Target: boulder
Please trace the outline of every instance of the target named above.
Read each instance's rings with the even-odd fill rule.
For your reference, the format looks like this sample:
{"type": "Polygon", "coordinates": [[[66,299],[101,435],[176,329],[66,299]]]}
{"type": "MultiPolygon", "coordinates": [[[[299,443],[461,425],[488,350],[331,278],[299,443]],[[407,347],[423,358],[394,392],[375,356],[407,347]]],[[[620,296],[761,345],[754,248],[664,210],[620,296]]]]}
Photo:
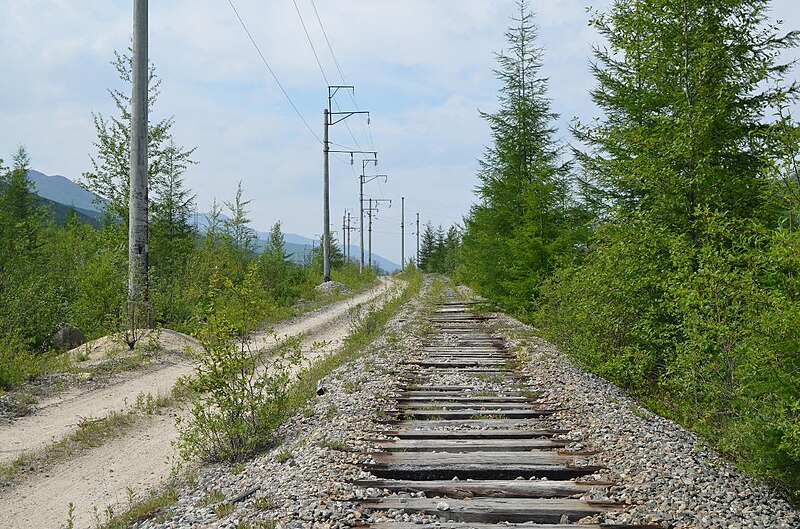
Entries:
{"type": "Polygon", "coordinates": [[[79,346],[87,342],[85,335],[77,328],[67,324],[65,324],[56,331],[53,336],[51,341],[54,348],[58,350],[69,350],[79,346]]]}
{"type": "Polygon", "coordinates": [[[333,292],[345,294],[350,294],[351,292],[345,284],[339,282],[333,281],[329,281],[316,286],[315,289],[316,291],[329,293],[333,292]]]}

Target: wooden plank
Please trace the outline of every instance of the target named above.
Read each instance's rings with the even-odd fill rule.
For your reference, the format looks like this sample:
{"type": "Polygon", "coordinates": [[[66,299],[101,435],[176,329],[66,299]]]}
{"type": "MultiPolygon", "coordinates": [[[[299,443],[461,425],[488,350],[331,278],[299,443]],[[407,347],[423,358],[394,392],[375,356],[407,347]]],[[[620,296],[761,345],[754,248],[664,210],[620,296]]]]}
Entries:
{"type": "MultiPolygon", "coordinates": [[[[494,419],[498,420],[509,419],[515,419],[538,418],[551,415],[559,410],[541,408],[543,409],[514,409],[492,410],[412,410],[414,409],[400,410],[399,413],[403,416],[403,420],[417,419],[420,420],[477,420],[494,419]]],[[[388,413],[392,413],[394,410],[383,410],[388,413]]]]}
{"type": "Polygon", "coordinates": [[[442,395],[441,392],[405,392],[396,399],[398,403],[415,402],[437,402],[441,401],[450,402],[481,402],[504,403],[525,403],[538,402],[535,398],[518,395],[467,396],[453,395],[442,395]]]}
{"type": "Polygon", "coordinates": [[[456,477],[462,480],[514,480],[518,478],[527,479],[545,477],[549,480],[568,480],[589,475],[604,469],[604,466],[589,466],[573,467],[561,465],[548,465],[522,464],[505,466],[501,465],[464,463],[438,466],[392,465],[362,464],[363,469],[369,472],[376,477],[400,480],[451,480],[456,477]]]}
{"type": "Polygon", "coordinates": [[[505,523],[501,525],[486,523],[446,522],[444,521],[433,523],[416,524],[411,522],[390,522],[374,523],[366,525],[356,525],[355,528],[364,527],[370,527],[374,529],[502,529],[506,527],[518,527],[521,529],[664,529],[659,525],[630,525],[608,524],[599,525],[593,524],[568,524],[570,525],[556,524],[520,523],[505,523]]]}
{"type": "Polygon", "coordinates": [[[605,488],[610,485],[606,483],[592,484],[569,481],[510,480],[457,481],[447,480],[417,481],[413,480],[360,480],[351,483],[357,486],[367,488],[387,489],[391,491],[425,492],[428,496],[435,495],[457,498],[478,496],[489,497],[529,498],[543,498],[566,497],[590,492],[592,489],[605,488]]]}
{"type": "Polygon", "coordinates": [[[405,401],[397,400],[397,408],[403,410],[429,410],[433,411],[440,410],[474,410],[476,413],[486,411],[493,413],[497,410],[501,410],[497,412],[502,414],[502,410],[519,410],[541,409],[549,403],[525,402],[490,402],[479,400],[463,402],[449,402],[440,400],[432,401],[434,400],[405,401]]]}
{"type": "Polygon", "coordinates": [[[401,362],[402,365],[415,365],[423,368],[446,369],[456,369],[490,367],[500,367],[508,365],[506,361],[486,360],[454,360],[447,361],[427,360],[414,360],[401,362]]]}
{"type": "MultiPolygon", "coordinates": [[[[452,433],[454,428],[469,428],[482,429],[486,428],[505,429],[517,427],[523,427],[534,428],[542,422],[539,418],[524,419],[516,418],[508,419],[473,419],[451,420],[435,420],[431,419],[423,420],[399,420],[394,422],[393,426],[395,429],[408,431],[417,429],[430,430],[440,428],[447,428],[449,433],[452,433]]],[[[458,430],[460,434],[467,430],[458,430]]]]}
{"type": "MultiPolygon", "coordinates": [[[[550,437],[569,433],[569,430],[551,429],[528,429],[462,430],[444,430],[410,429],[408,430],[391,430],[376,432],[384,435],[404,439],[431,439],[435,440],[442,439],[527,439],[543,437],[550,437]]],[[[428,424],[428,420],[423,424],[428,424]]]]}
{"type": "Polygon", "coordinates": [[[475,391],[480,389],[476,386],[468,386],[446,385],[429,385],[416,384],[412,385],[408,385],[401,389],[408,391],[427,391],[450,392],[460,392],[468,390],[475,391]]]}
{"type": "Polygon", "coordinates": [[[465,464],[486,465],[493,465],[497,467],[504,467],[520,465],[574,465],[576,459],[572,456],[559,454],[554,451],[540,451],[518,452],[501,452],[503,451],[458,453],[440,452],[374,452],[370,454],[377,464],[388,466],[398,466],[409,465],[417,467],[424,467],[429,466],[436,467],[465,464]]]}
{"type": "Polygon", "coordinates": [[[407,439],[376,441],[375,444],[384,450],[413,452],[424,451],[451,452],[486,451],[529,451],[533,449],[554,449],[563,448],[574,441],[564,440],[535,438],[533,439],[423,439],[407,439]]]}
{"type": "Polygon", "coordinates": [[[591,516],[608,510],[622,508],[620,504],[604,502],[591,502],[575,499],[542,499],[535,501],[525,498],[475,498],[467,500],[451,499],[444,500],[449,507],[446,511],[439,508],[443,500],[432,498],[411,498],[390,497],[377,500],[365,500],[359,503],[364,508],[379,510],[397,509],[410,513],[423,513],[440,517],[450,520],[466,522],[528,522],[556,524],[561,522],[565,515],[571,520],[576,521],[586,516],[591,516]]]}

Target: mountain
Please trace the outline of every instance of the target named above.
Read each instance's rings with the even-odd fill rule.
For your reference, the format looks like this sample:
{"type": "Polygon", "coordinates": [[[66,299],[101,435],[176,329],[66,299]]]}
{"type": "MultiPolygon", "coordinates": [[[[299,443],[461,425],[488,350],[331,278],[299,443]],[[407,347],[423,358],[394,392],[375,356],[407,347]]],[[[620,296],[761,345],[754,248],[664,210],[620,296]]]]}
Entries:
{"type": "MultiPolygon", "coordinates": [[[[28,176],[35,186],[34,192],[44,200],[51,203],[57,219],[65,218],[67,210],[72,206],[80,215],[93,219],[92,223],[97,225],[101,216],[100,210],[103,203],[103,199],[86,190],[68,178],[60,175],[47,175],[35,170],[29,170],[28,176]]],[[[319,241],[292,233],[284,233],[287,252],[292,254],[292,261],[298,264],[304,264],[307,255],[310,255],[312,248],[319,244],[319,241]]],[[[390,272],[400,269],[399,265],[373,252],[373,262],[383,270],[390,272]]],[[[197,213],[189,220],[196,226],[199,231],[204,232],[208,224],[209,213],[197,213]]],[[[258,240],[257,245],[259,253],[263,249],[269,236],[268,232],[255,230],[258,240]]],[[[359,246],[351,246],[350,251],[351,257],[358,258],[359,246]]],[[[222,219],[228,218],[221,214],[222,219]]]]}
{"type": "Polygon", "coordinates": [[[71,180],[61,175],[46,175],[40,172],[33,170],[28,170],[28,177],[35,186],[34,192],[41,197],[67,206],[71,206],[79,210],[99,212],[103,200],[93,194],[71,180]]]}

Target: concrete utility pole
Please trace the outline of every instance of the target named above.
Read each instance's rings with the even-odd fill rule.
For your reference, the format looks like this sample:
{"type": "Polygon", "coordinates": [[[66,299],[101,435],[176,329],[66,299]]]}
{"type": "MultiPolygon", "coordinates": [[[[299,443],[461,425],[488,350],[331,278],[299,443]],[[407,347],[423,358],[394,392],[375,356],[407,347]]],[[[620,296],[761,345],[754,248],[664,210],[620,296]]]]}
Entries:
{"type": "MultiPolygon", "coordinates": [[[[330,216],[329,193],[329,153],[349,153],[351,156],[351,163],[353,154],[358,153],[364,153],[364,151],[352,150],[330,150],[329,135],[328,131],[329,127],[342,121],[355,114],[365,114],[369,115],[369,111],[357,111],[335,112],[331,110],[332,101],[336,93],[341,89],[354,91],[354,87],[349,85],[328,85],[328,106],[324,111],[324,128],[323,143],[324,165],[324,190],[323,195],[324,205],[323,256],[323,282],[328,282],[331,280],[330,275],[330,216]],[[334,116],[342,116],[335,119],[334,116]]],[[[368,153],[377,154],[373,151],[366,151],[368,153]]]]}
{"type": "Polygon", "coordinates": [[[372,224],[373,212],[379,212],[378,206],[380,202],[387,202],[391,208],[391,199],[377,199],[369,198],[369,206],[368,210],[369,222],[369,226],[368,230],[369,234],[369,240],[368,244],[369,250],[369,268],[372,269],[372,224]],[[373,202],[376,205],[373,208],[373,202]]]}
{"type": "Polygon", "coordinates": [[[358,229],[352,226],[351,217],[351,213],[348,211],[346,211],[346,226],[345,231],[347,243],[346,244],[347,248],[346,255],[348,262],[351,257],[350,251],[351,241],[351,232],[358,229]]]}
{"type": "Polygon", "coordinates": [[[131,144],[129,178],[129,254],[128,305],[129,331],[132,333],[142,325],[141,317],[147,323],[148,283],[148,196],[147,171],[148,83],[148,0],[134,0],[133,27],[131,124],[131,144]]]}
{"type": "Polygon", "coordinates": [[[363,223],[364,219],[364,184],[369,182],[377,178],[384,178],[385,182],[388,178],[387,175],[375,175],[365,176],[365,169],[368,163],[372,163],[377,166],[377,154],[374,158],[362,160],[362,172],[359,178],[359,193],[360,215],[360,222],[359,226],[360,236],[360,257],[359,268],[360,272],[363,272],[364,264],[364,227],[363,223]]]}
{"type": "Polygon", "coordinates": [[[323,234],[323,282],[327,282],[331,281],[330,270],[330,230],[329,226],[330,220],[329,187],[329,111],[326,107],[324,110],[324,123],[323,146],[324,161],[323,176],[323,213],[324,217],[323,221],[324,225],[323,234]]]}
{"type": "Polygon", "coordinates": [[[404,197],[401,197],[401,271],[404,270],[404,197]]]}
{"type": "Polygon", "coordinates": [[[419,267],[419,234],[420,236],[419,229],[419,213],[416,213],[416,265],[418,269],[419,267]]]}
{"type": "Polygon", "coordinates": [[[369,207],[368,211],[369,217],[369,268],[372,269],[372,209],[373,211],[372,204],[372,198],[369,198],[369,207]]]}

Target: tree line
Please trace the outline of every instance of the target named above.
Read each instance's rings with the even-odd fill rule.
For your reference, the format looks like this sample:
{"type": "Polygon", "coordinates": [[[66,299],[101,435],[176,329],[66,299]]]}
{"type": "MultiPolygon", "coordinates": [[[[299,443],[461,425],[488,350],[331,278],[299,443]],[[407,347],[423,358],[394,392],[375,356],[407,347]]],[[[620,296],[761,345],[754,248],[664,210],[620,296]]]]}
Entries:
{"type": "MultiPolygon", "coordinates": [[[[0,360],[0,392],[51,369],[66,368],[66,360],[54,346],[53,334],[65,324],[80,329],[88,339],[124,331],[126,322],[128,218],[128,175],[130,144],[130,97],[121,89],[108,90],[116,106],[115,116],[92,115],[97,137],[90,170],[82,175],[81,184],[99,197],[102,214],[99,229],[86,222],[73,210],[62,220],[37,196],[27,175],[31,160],[23,146],[19,148],[9,168],[0,160],[0,360]]],[[[287,252],[279,221],[273,226],[263,252],[258,246],[240,181],[231,201],[213,202],[203,231],[194,226],[195,194],[185,185],[185,176],[194,162],[195,149],[179,147],[172,132],[172,118],[149,123],[148,136],[150,310],[154,324],[193,334],[205,323],[211,283],[216,310],[235,325],[239,318],[237,293],[246,280],[251,298],[249,320],[272,320],[288,315],[288,307],[301,299],[312,300],[323,277],[320,250],[311,253],[302,267],[294,264],[287,252]]],[[[332,260],[334,279],[356,288],[376,278],[371,271],[360,275],[356,266],[345,261],[338,247],[332,260]]],[[[130,83],[130,56],[116,53],[113,62],[123,86],[130,83]]],[[[157,102],[161,82],[151,66],[149,90],[151,111],[157,102]]]]}
{"type": "Polygon", "coordinates": [[[657,411],[690,428],[745,469],[767,479],[796,502],[800,500],[800,173],[798,169],[800,129],[789,111],[798,100],[798,83],[790,77],[792,64],[781,63],[781,52],[797,47],[798,32],[785,32],[769,16],[769,0],[618,0],[605,12],[593,12],[590,23],[607,42],[595,47],[591,70],[597,82],[589,94],[601,113],[595,121],[572,123],[573,144],[556,140],[556,120],[541,72],[544,57],[531,11],[523,0],[507,32],[507,50],[497,55],[496,75],[501,84],[498,112],[484,113],[494,140],[481,159],[476,203],[465,218],[460,242],[442,257],[426,247],[426,262],[455,261],[452,274],[531,323],[586,368],[616,383],[657,411]]]}

